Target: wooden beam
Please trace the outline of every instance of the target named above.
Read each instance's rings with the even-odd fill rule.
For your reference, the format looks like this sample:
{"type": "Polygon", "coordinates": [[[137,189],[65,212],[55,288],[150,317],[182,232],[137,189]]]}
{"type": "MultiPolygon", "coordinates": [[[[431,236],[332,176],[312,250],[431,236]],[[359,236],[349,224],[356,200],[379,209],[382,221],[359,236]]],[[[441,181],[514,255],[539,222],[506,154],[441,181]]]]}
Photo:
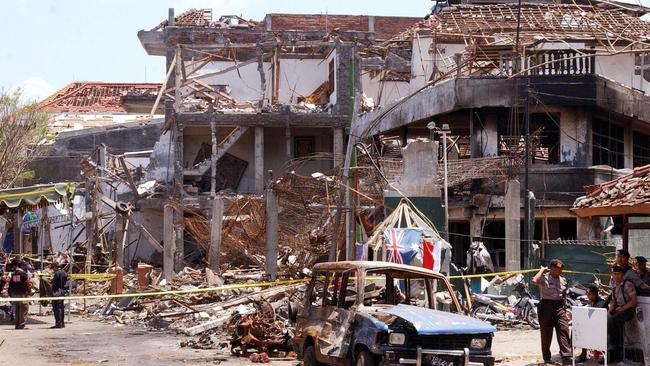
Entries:
{"type": "Polygon", "coordinates": [[[118,160],[119,160],[121,166],[126,176],[126,180],[132,190],[134,202],[136,206],[139,199],[139,195],[137,190],[137,186],[135,184],[126,164],[125,160],[123,156],[119,156],[118,160]]]}

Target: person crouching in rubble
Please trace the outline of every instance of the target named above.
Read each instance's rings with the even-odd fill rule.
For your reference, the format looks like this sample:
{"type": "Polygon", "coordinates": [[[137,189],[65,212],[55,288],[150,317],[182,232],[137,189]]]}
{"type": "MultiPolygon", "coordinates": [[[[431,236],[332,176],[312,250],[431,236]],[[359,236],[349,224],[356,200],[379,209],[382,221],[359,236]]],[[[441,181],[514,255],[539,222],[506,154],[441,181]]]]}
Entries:
{"type": "MultiPolygon", "coordinates": [[[[51,282],[52,292],[54,297],[60,297],[67,296],[67,291],[66,287],[68,280],[68,278],[65,272],[62,268],[60,264],[54,263],[52,266],[55,271],[51,282]]],[[[50,328],[65,328],[64,317],[64,300],[52,300],[52,305],[53,313],[55,320],[55,325],[50,328]]]]}
{"type": "MultiPolygon", "coordinates": [[[[27,272],[27,263],[23,261],[19,261],[15,270],[11,273],[9,283],[8,293],[10,297],[28,297],[31,293],[32,285],[27,272]]],[[[25,301],[12,302],[15,306],[15,329],[24,329],[26,323],[29,307],[29,303],[25,301]]]]}

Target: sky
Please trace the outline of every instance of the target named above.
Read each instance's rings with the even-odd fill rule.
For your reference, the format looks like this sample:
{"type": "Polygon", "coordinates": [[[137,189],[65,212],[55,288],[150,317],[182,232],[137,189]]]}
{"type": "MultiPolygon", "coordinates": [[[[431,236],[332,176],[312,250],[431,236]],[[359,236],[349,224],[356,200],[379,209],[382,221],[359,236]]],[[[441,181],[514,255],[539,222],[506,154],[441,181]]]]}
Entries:
{"type": "Polygon", "coordinates": [[[431,6],[430,0],[409,0],[398,2],[391,0],[147,0],[12,0],[1,2],[0,11],[4,16],[0,24],[0,32],[3,36],[0,51],[0,89],[9,90],[21,87],[24,99],[41,100],[72,81],[135,82],[162,82],[165,75],[164,57],[147,55],[137,37],[137,31],[144,29],[151,29],[167,18],[168,8],[175,8],[175,14],[194,8],[213,8],[213,20],[220,15],[239,15],[247,19],[262,20],[266,13],[295,13],[412,16],[423,17],[431,6]]]}

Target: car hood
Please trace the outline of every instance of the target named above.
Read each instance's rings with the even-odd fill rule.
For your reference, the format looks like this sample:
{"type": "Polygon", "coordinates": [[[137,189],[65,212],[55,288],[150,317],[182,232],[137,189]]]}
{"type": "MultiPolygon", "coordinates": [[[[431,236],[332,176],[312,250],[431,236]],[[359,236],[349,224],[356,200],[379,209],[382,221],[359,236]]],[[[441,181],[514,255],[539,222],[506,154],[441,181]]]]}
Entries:
{"type": "Polygon", "coordinates": [[[423,335],[438,334],[468,334],[493,333],[497,330],[495,327],[477,319],[464,315],[441,311],[416,306],[400,304],[392,307],[382,309],[372,315],[378,320],[385,324],[389,328],[394,321],[399,318],[413,326],[418,333],[423,335]]]}

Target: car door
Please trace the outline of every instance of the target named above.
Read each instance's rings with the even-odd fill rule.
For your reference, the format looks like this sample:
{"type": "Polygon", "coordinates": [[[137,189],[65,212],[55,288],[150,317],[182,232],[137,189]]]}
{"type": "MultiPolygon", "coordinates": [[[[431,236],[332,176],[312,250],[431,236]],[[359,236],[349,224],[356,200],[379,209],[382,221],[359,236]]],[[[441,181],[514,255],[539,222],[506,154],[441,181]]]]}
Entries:
{"type": "Polygon", "coordinates": [[[328,302],[324,304],[323,308],[325,317],[320,335],[317,341],[317,350],[322,362],[339,363],[337,362],[348,357],[350,342],[352,335],[352,328],[355,312],[355,306],[358,302],[359,294],[358,285],[359,281],[356,271],[352,270],[340,273],[336,273],[330,286],[332,296],[328,298],[328,302]]]}

